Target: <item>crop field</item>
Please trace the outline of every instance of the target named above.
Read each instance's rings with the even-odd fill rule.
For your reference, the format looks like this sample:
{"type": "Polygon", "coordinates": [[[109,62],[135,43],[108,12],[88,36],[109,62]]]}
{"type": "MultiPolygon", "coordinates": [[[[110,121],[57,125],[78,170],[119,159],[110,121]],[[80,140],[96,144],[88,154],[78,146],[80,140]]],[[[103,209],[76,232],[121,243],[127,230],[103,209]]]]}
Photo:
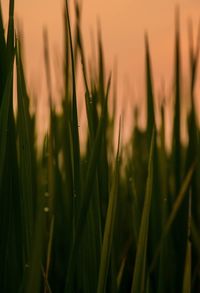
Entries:
{"type": "MultiPolygon", "coordinates": [[[[159,130],[155,122],[155,101],[149,41],[147,35],[145,39],[145,79],[147,111],[147,128],[141,131],[136,122],[134,128],[130,126],[131,136],[128,143],[124,145],[122,137],[122,122],[116,120],[115,93],[112,74],[106,78],[102,40],[98,37],[98,63],[95,70],[89,70],[80,23],[80,12],[79,5],[75,4],[75,31],[71,26],[67,0],[65,10],[65,60],[63,66],[64,94],[61,98],[63,110],[58,114],[52,101],[50,62],[49,57],[48,36],[44,33],[44,56],[49,100],[49,128],[43,140],[42,151],[38,151],[36,141],[36,115],[30,111],[31,97],[28,92],[23,62],[23,53],[20,35],[16,34],[14,19],[14,0],[9,1],[9,21],[6,28],[3,22],[2,10],[0,7],[0,293],[20,293],[95,293],[111,292],[154,293],[200,293],[200,133],[197,121],[197,111],[194,101],[200,44],[200,37],[194,46],[190,41],[189,48],[190,69],[187,73],[190,84],[189,98],[191,107],[187,118],[188,144],[184,146],[181,141],[181,110],[183,87],[180,54],[179,24],[177,20],[175,30],[173,95],[174,99],[173,132],[170,153],[166,149],[165,123],[165,103],[160,106],[162,121],[159,130]],[[84,99],[87,122],[85,151],[81,152],[80,132],[78,111],[77,78],[77,65],[80,61],[85,94],[84,99]],[[18,102],[15,112],[13,105],[15,95],[18,102]],[[118,129],[117,146],[115,135],[118,129]],[[13,73],[16,72],[16,85],[13,73]],[[113,103],[112,110],[108,107],[113,103]]],[[[137,113],[132,114],[137,122],[137,113]]]]}

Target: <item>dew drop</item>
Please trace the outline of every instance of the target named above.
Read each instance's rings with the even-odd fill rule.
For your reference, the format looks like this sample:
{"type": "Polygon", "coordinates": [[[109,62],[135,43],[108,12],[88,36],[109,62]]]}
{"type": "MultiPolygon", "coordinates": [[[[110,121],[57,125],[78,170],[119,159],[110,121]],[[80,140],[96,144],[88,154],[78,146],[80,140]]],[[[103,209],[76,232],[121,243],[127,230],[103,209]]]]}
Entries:
{"type": "Polygon", "coordinates": [[[44,212],[48,213],[49,212],[49,208],[48,207],[44,207],[44,212]]]}

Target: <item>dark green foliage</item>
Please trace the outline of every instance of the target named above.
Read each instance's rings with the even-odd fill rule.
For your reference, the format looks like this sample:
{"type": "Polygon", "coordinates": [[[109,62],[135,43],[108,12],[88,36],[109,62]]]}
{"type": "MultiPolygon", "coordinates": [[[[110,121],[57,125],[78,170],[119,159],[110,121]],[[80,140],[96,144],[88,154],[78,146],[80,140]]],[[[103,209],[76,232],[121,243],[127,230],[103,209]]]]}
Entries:
{"type": "Polygon", "coordinates": [[[191,108],[188,117],[188,130],[189,142],[187,146],[183,146],[180,138],[182,89],[180,47],[180,30],[177,17],[175,45],[174,90],[175,101],[172,150],[169,154],[166,150],[165,134],[164,103],[160,109],[162,118],[161,129],[157,129],[155,122],[155,98],[150,47],[147,35],[145,37],[145,68],[147,115],[147,128],[142,132],[138,127],[137,109],[135,113],[136,126],[133,131],[128,145],[124,146],[120,127],[117,152],[115,156],[114,136],[116,124],[116,87],[113,92],[114,98],[112,115],[109,107],[111,76],[107,79],[105,69],[103,49],[100,30],[98,34],[98,66],[88,74],[88,67],[81,29],[81,8],[78,1],[75,2],[75,38],[73,38],[67,0],[66,1],[64,18],[65,30],[65,50],[64,71],[65,91],[62,100],[62,111],[59,115],[54,108],[47,32],[44,33],[44,55],[49,101],[49,130],[44,139],[42,155],[36,148],[35,135],[38,131],[35,127],[35,115],[30,114],[28,94],[23,64],[20,40],[14,38],[14,1],[10,1],[8,33],[5,38],[1,6],[0,11],[0,232],[0,292],[48,293],[52,292],[78,293],[131,292],[135,293],[200,292],[200,158],[199,131],[194,97],[199,53],[199,37],[195,49],[192,40],[192,30],[190,30],[190,72],[189,70],[191,108]],[[85,99],[87,126],[85,131],[86,149],[82,154],[79,138],[80,133],[78,111],[78,98],[85,99]],[[85,97],[78,97],[76,88],[77,66],[80,58],[82,66],[82,76],[85,88],[85,97]],[[13,108],[13,74],[14,64],[16,64],[17,81],[17,111],[15,120],[13,108]]]}

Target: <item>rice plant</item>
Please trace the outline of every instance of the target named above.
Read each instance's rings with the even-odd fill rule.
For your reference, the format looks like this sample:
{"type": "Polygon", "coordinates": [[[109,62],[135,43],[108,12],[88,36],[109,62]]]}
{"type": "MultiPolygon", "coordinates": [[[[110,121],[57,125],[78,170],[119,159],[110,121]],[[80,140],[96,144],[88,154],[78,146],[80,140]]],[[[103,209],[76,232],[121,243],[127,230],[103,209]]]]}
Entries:
{"type": "Polygon", "coordinates": [[[65,90],[62,99],[62,114],[56,113],[52,99],[48,36],[44,32],[44,57],[48,84],[49,108],[49,129],[43,140],[42,151],[38,152],[36,145],[36,116],[30,112],[30,99],[26,83],[20,37],[15,35],[14,14],[14,0],[10,0],[8,29],[4,27],[1,5],[0,9],[0,208],[0,291],[33,293],[42,292],[73,292],[97,293],[110,292],[159,292],[200,292],[200,159],[199,130],[197,123],[197,110],[194,103],[194,94],[199,54],[199,38],[195,49],[190,41],[190,68],[189,72],[191,109],[188,118],[188,130],[189,142],[187,146],[183,145],[180,138],[181,126],[180,120],[182,91],[180,49],[178,14],[175,32],[174,71],[174,121],[171,153],[166,150],[165,131],[165,105],[161,107],[162,124],[159,130],[155,123],[155,95],[154,91],[149,40],[146,34],[145,39],[147,126],[143,132],[137,125],[131,129],[131,137],[127,147],[123,143],[121,121],[116,121],[115,110],[111,113],[109,106],[111,97],[112,73],[106,79],[103,49],[100,33],[98,40],[98,62],[96,69],[88,72],[87,62],[80,22],[81,12],[79,4],[75,3],[76,19],[74,36],[72,32],[68,4],[66,0],[64,17],[65,33],[65,58],[63,66],[63,75],[65,90]],[[85,153],[81,152],[78,109],[77,102],[81,97],[85,103],[87,121],[85,153]],[[76,66],[79,61],[82,66],[82,74],[85,90],[85,97],[77,96],[76,66]],[[13,77],[14,67],[16,67],[17,99],[17,109],[15,114],[13,108],[13,77]],[[119,129],[118,146],[114,145],[115,128],[119,129]]]}

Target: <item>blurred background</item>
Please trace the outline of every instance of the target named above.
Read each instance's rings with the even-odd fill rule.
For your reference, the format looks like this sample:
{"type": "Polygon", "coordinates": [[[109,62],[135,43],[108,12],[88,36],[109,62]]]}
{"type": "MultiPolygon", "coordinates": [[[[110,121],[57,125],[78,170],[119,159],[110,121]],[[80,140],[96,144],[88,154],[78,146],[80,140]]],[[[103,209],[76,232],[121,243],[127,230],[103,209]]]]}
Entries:
{"type": "MultiPolygon", "coordinates": [[[[82,29],[87,57],[91,59],[96,49],[98,27],[101,27],[107,70],[107,72],[117,68],[117,87],[119,100],[120,113],[126,112],[126,119],[130,120],[132,116],[132,109],[136,104],[142,110],[139,121],[141,127],[145,127],[145,115],[144,88],[144,33],[148,32],[150,43],[155,92],[157,97],[164,93],[169,98],[172,91],[174,39],[175,23],[175,10],[178,5],[180,12],[181,42],[181,48],[183,76],[185,80],[185,92],[187,92],[187,71],[189,65],[188,54],[188,25],[191,20],[193,27],[195,41],[199,20],[200,2],[197,0],[185,0],[177,1],[171,0],[165,1],[153,0],[151,1],[139,0],[134,1],[130,0],[119,1],[121,0],[86,0],[80,1],[82,4],[82,29]],[[122,109],[125,104],[127,109],[122,109]]],[[[16,24],[21,31],[23,36],[25,66],[28,86],[32,97],[37,96],[43,97],[39,101],[35,101],[38,107],[38,115],[42,119],[47,101],[46,88],[47,88],[43,60],[43,31],[45,27],[48,32],[49,38],[54,100],[57,101],[59,96],[62,92],[62,80],[58,79],[59,73],[62,69],[63,53],[63,16],[64,0],[36,0],[32,1],[22,0],[16,0],[16,24]]],[[[2,1],[4,16],[8,16],[8,0],[2,1]]],[[[71,13],[72,23],[74,18],[74,1],[69,1],[71,13]]],[[[170,110],[168,116],[168,129],[165,131],[170,134],[170,110]]],[[[196,96],[196,102],[200,91],[199,84],[197,81],[196,96]]],[[[83,103],[80,102],[79,110],[81,117],[85,114],[81,110],[83,103]]],[[[183,124],[183,140],[187,140],[185,128],[183,124]]],[[[184,117],[187,111],[187,99],[183,112],[184,117]]],[[[79,88],[79,95],[83,94],[81,85],[79,88]]],[[[125,137],[128,136],[128,131],[125,131],[125,137]]],[[[171,101],[168,98],[169,108],[171,101]]],[[[159,117],[157,117],[157,122],[159,125],[159,117]]],[[[5,24],[8,20],[4,18],[5,24]]],[[[80,126],[84,126],[84,121],[80,126]]]]}

